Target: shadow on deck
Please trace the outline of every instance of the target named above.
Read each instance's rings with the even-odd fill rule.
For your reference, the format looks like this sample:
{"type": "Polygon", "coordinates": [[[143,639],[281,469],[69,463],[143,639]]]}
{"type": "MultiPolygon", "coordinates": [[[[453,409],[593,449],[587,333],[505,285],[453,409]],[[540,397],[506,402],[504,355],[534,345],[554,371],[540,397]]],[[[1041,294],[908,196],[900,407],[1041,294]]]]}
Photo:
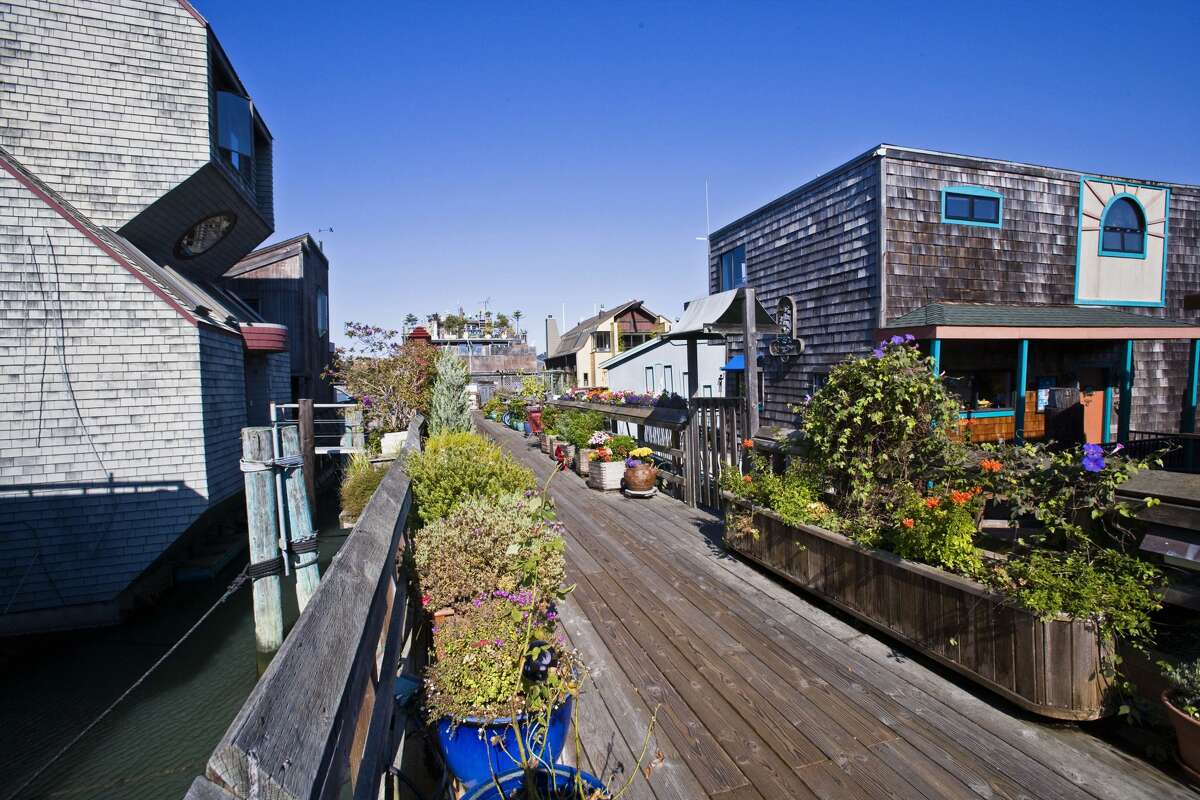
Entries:
{"type": "MultiPolygon", "coordinates": [[[[568,582],[577,584],[561,612],[568,634],[593,671],[590,692],[585,688],[579,714],[582,764],[618,789],[631,774],[635,779],[624,797],[666,800],[777,798],[1053,798],[1057,800],[1197,798],[1197,794],[1162,772],[1074,726],[1030,721],[987,693],[975,694],[777,583],[723,550],[720,519],[667,497],[635,500],[587,489],[580,478],[570,473],[556,476],[549,486],[568,534],[568,582]],[[652,740],[639,761],[651,715],[657,716],[652,740]],[[636,775],[638,768],[651,767],[648,780],[636,775]]],[[[480,427],[545,481],[554,467],[530,438],[483,420],[480,427]]]]}

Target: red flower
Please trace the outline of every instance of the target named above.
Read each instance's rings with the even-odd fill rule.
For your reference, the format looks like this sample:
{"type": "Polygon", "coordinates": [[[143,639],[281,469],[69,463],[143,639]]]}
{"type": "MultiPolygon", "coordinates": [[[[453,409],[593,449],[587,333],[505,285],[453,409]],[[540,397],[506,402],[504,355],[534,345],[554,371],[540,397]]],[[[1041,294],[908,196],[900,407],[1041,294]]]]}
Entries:
{"type": "Polygon", "coordinates": [[[980,463],[980,468],[985,472],[997,473],[1001,471],[1002,467],[1002,463],[998,460],[988,458],[990,459],[983,459],[980,463]]]}
{"type": "Polygon", "coordinates": [[[422,607],[428,607],[431,601],[430,595],[424,594],[421,598],[422,607]]]}
{"type": "Polygon", "coordinates": [[[907,528],[913,528],[916,522],[911,518],[906,518],[902,521],[902,525],[907,528]]]}
{"type": "Polygon", "coordinates": [[[935,497],[929,497],[925,499],[924,503],[926,507],[931,509],[936,508],[940,505],[940,500],[935,497]]]}
{"type": "Polygon", "coordinates": [[[747,438],[742,441],[742,447],[747,450],[753,449],[754,443],[752,439],[747,438]]]}
{"type": "Polygon", "coordinates": [[[963,505],[971,500],[974,495],[971,491],[953,491],[950,495],[951,501],[957,505],[963,505]]]}
{"type": "Polygon", "coordinates": [[[748,474],[743,476],[743,481],[746,483],[751,483],[753,479],[751,475],[748,474]]]}

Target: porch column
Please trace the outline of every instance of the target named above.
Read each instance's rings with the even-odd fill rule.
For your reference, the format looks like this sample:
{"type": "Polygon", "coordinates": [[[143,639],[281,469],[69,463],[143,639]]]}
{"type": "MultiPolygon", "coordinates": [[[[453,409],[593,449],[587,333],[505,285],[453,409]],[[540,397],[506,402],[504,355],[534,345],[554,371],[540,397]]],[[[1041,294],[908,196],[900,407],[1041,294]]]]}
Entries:
{"type": "Polygon", "coordinates": [[[1182,418],[1180,424],[1180,431],[1184,433],[1195,433],[1195,421],[1198,398],[1198,381],[1200,381],[1200,340],[1193,339],[1190,343],[1188,366],[1188,381],[1183,400],[1182,418]]]}
{"type": "Polygon", "coordinates": [[[1130,430],[1132,389],[1133,381],[1133,340],[1126,340],[1120,379],[1119,414],[1117,440],[1124,445],[1128,442],[1130,430]]]}
{"type": "Polygon", "coordinates": [[[933,372],[935,376],[940,375],[941,371],[940,367],[941,347],[941,339],[933,339],[931,342],[930,352],[933,363],[933,372]]]}
{"type": "Polygon", "coordinates": [[[743,326],[744,344],[744,376],[746,385],[744,390],[747,410],[746,429],[747,437],[754,437],[759,425],[758,368],[757,364],[758,342],[756,323],[756,310],[757,306],[755,289],[748,287],[744,289],[744,322],[743,326]]]}
{"type": "Polygon", "coordinates": [[[1021,339],[1018,344],[1017,378],[1014,401],[1015,429],[1014,437],[1018,442],[1023,441],[1025,429],[1026,391],[1028,370],[1029,339],[1021,339]]]}

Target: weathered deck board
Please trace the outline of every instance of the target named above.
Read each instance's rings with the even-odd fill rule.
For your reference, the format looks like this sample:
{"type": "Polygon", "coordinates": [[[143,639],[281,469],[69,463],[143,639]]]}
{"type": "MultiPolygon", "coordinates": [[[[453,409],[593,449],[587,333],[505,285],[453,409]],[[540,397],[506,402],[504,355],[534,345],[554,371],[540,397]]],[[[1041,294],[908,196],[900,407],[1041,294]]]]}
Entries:
{"type": "MultiPolygon", "coordinates": [[[[1045,726],[1012,715],[1001,701],[991,703],[827,612],[725,552],[718,543],[719,519],[667,498],[636,501],[587,489],[576,475],[562,473],[549,484],[568,534],[568,580],[579,584],[562,611],[572,642],[598,670],[583,708],[599,718],[582,726],[588,765],[636,760],[652,709],[658,706],[658,726],[648,759],[661,749],[665,759],[646,780],[638,776],[626,797],[735,799],[767,797],[950,799],[989,798],[1054,798],[1058,800],[1148,800],[1152,798],[1195,799],[1197,795],[1164,773],[1073,726],[1045,726]]],[[[482,428],[545,480],[553,467],[533,441],[486,421],[482,428]]]]}

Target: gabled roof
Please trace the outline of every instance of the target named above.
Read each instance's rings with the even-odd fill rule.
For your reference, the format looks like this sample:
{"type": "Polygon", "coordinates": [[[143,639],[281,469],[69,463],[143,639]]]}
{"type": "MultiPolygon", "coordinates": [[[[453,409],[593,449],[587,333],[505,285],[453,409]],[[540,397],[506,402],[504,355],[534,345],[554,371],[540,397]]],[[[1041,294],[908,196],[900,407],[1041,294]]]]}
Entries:
{"type": "MultiPolygon", "coordinates": [[[[633,308],[642,306],[643,300],[630,300],[612,309],[606,309],[591,317],[584,320],[560,336],[559,344],[554,353],[547,355],[551,358],[567,355],[578,352],[586,346],[589,337],[596,329],[603,320],[625,313],[633,308]]],[[[643,309],[657,319],[658,315],[647,309],[643,309]]]]}
{"type": "Polygon", "coordinates": [[[308,232],[259,248],[241,259],[222,276],[226,278],[235,278],[297,254],[306,249],[320,257],[328,268],[329,262],[319,244],[308,232]]]}
{"type": "Polygon", "coordinates": [[[654,337],[607,360],[599,364],[602,369],[608,369],[621,364],[644,353],[652,350],[666,343],[662,337],[654,337]]]}

